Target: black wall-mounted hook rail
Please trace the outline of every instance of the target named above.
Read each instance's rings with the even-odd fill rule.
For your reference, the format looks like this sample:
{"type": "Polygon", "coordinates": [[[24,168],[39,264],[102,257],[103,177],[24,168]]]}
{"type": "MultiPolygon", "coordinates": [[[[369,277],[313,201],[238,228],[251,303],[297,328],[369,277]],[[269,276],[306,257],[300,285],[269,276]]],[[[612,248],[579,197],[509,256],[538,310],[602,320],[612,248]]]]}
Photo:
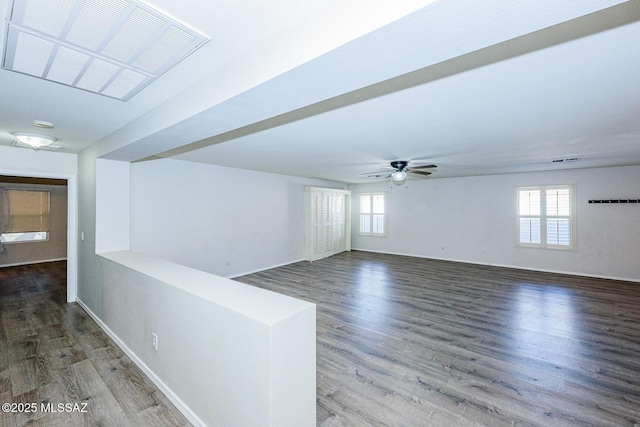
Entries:
{"type": "Polygon", "coordinates": [[[600,199],[596,200],[589,200],[588,203],[599,203],[597,204],[604,203],[640,203],[640,199],[600,199]]]}

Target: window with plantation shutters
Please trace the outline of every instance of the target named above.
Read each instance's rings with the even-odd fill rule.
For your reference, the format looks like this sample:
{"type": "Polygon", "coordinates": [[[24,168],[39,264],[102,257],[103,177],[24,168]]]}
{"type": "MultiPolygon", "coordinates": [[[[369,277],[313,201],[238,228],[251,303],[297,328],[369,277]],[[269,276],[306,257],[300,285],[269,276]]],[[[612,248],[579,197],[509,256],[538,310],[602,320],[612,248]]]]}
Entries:
{"type": "Polygon", "coordinates": [[[386,200],[385,193],[361,193],[359,196],[359,233],[363,235],[382,236],[386,236],[386,200]]]}
{"type": "Polygon", "coordinates": [[[573,186],[567,185],[560,186],[522,187],[517,189],[518,203],[518,244],[522,246],[542,247],[564,249],[570,249],[574,247],[574,225],[575,221],[574,196],[573,186]]]}
{"type": "Polygon", "coordinates": [[[4,189],[2,193],[2,234],[0,237],[3,243],[16,242],[39,241],[48,239],[50,208],[50,191],[4,189]]]}

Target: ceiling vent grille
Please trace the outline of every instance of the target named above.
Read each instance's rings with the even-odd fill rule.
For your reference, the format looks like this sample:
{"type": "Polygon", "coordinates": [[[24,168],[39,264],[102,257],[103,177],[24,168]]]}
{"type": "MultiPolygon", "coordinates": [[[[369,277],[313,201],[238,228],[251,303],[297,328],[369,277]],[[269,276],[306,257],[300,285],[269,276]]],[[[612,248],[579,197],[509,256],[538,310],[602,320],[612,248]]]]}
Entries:
{"type": "Polygon", "coordinates": [[[133,0],[14,0],[8,24],[2,67],[6,69],[118,99],[126,101],[208,41],[207,37],[140,2],[133,0]]]}

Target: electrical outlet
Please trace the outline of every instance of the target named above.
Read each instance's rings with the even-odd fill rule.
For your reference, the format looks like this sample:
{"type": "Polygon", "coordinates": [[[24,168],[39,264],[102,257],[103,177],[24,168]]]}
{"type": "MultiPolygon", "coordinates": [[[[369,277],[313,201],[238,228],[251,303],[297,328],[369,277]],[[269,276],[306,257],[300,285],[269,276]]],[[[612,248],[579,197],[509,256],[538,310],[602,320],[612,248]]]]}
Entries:
{"type": "Polygon", "coordinates": [[[152,334],[152,345],[153,349],[157,351],[158,349],[158,338],[157,334],[153,333],[152,334]]]}

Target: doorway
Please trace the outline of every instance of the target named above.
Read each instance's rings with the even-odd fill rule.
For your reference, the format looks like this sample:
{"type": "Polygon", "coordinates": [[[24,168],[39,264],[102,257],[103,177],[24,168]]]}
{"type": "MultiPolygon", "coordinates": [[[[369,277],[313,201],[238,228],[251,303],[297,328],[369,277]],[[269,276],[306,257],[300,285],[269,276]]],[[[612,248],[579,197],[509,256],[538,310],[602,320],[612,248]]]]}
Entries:
{"type": "Polygon", "coordinates": [[[66,258],[67,270],[67,302],[75,302],[77,297],[77,242],[75,237],[77,233],[77,181],[76,176],[68,175],[49,175],[18,173],[0,170],[0,185],[5,189],[39,191],[48,195],[51,209],[51,228],[46,235],[39,235],[40,242],[35,240],[21,243],[4,242],[4,253],[0,253],[0,266],[5,267],[51,261],[59,261],[66,258]]]}

